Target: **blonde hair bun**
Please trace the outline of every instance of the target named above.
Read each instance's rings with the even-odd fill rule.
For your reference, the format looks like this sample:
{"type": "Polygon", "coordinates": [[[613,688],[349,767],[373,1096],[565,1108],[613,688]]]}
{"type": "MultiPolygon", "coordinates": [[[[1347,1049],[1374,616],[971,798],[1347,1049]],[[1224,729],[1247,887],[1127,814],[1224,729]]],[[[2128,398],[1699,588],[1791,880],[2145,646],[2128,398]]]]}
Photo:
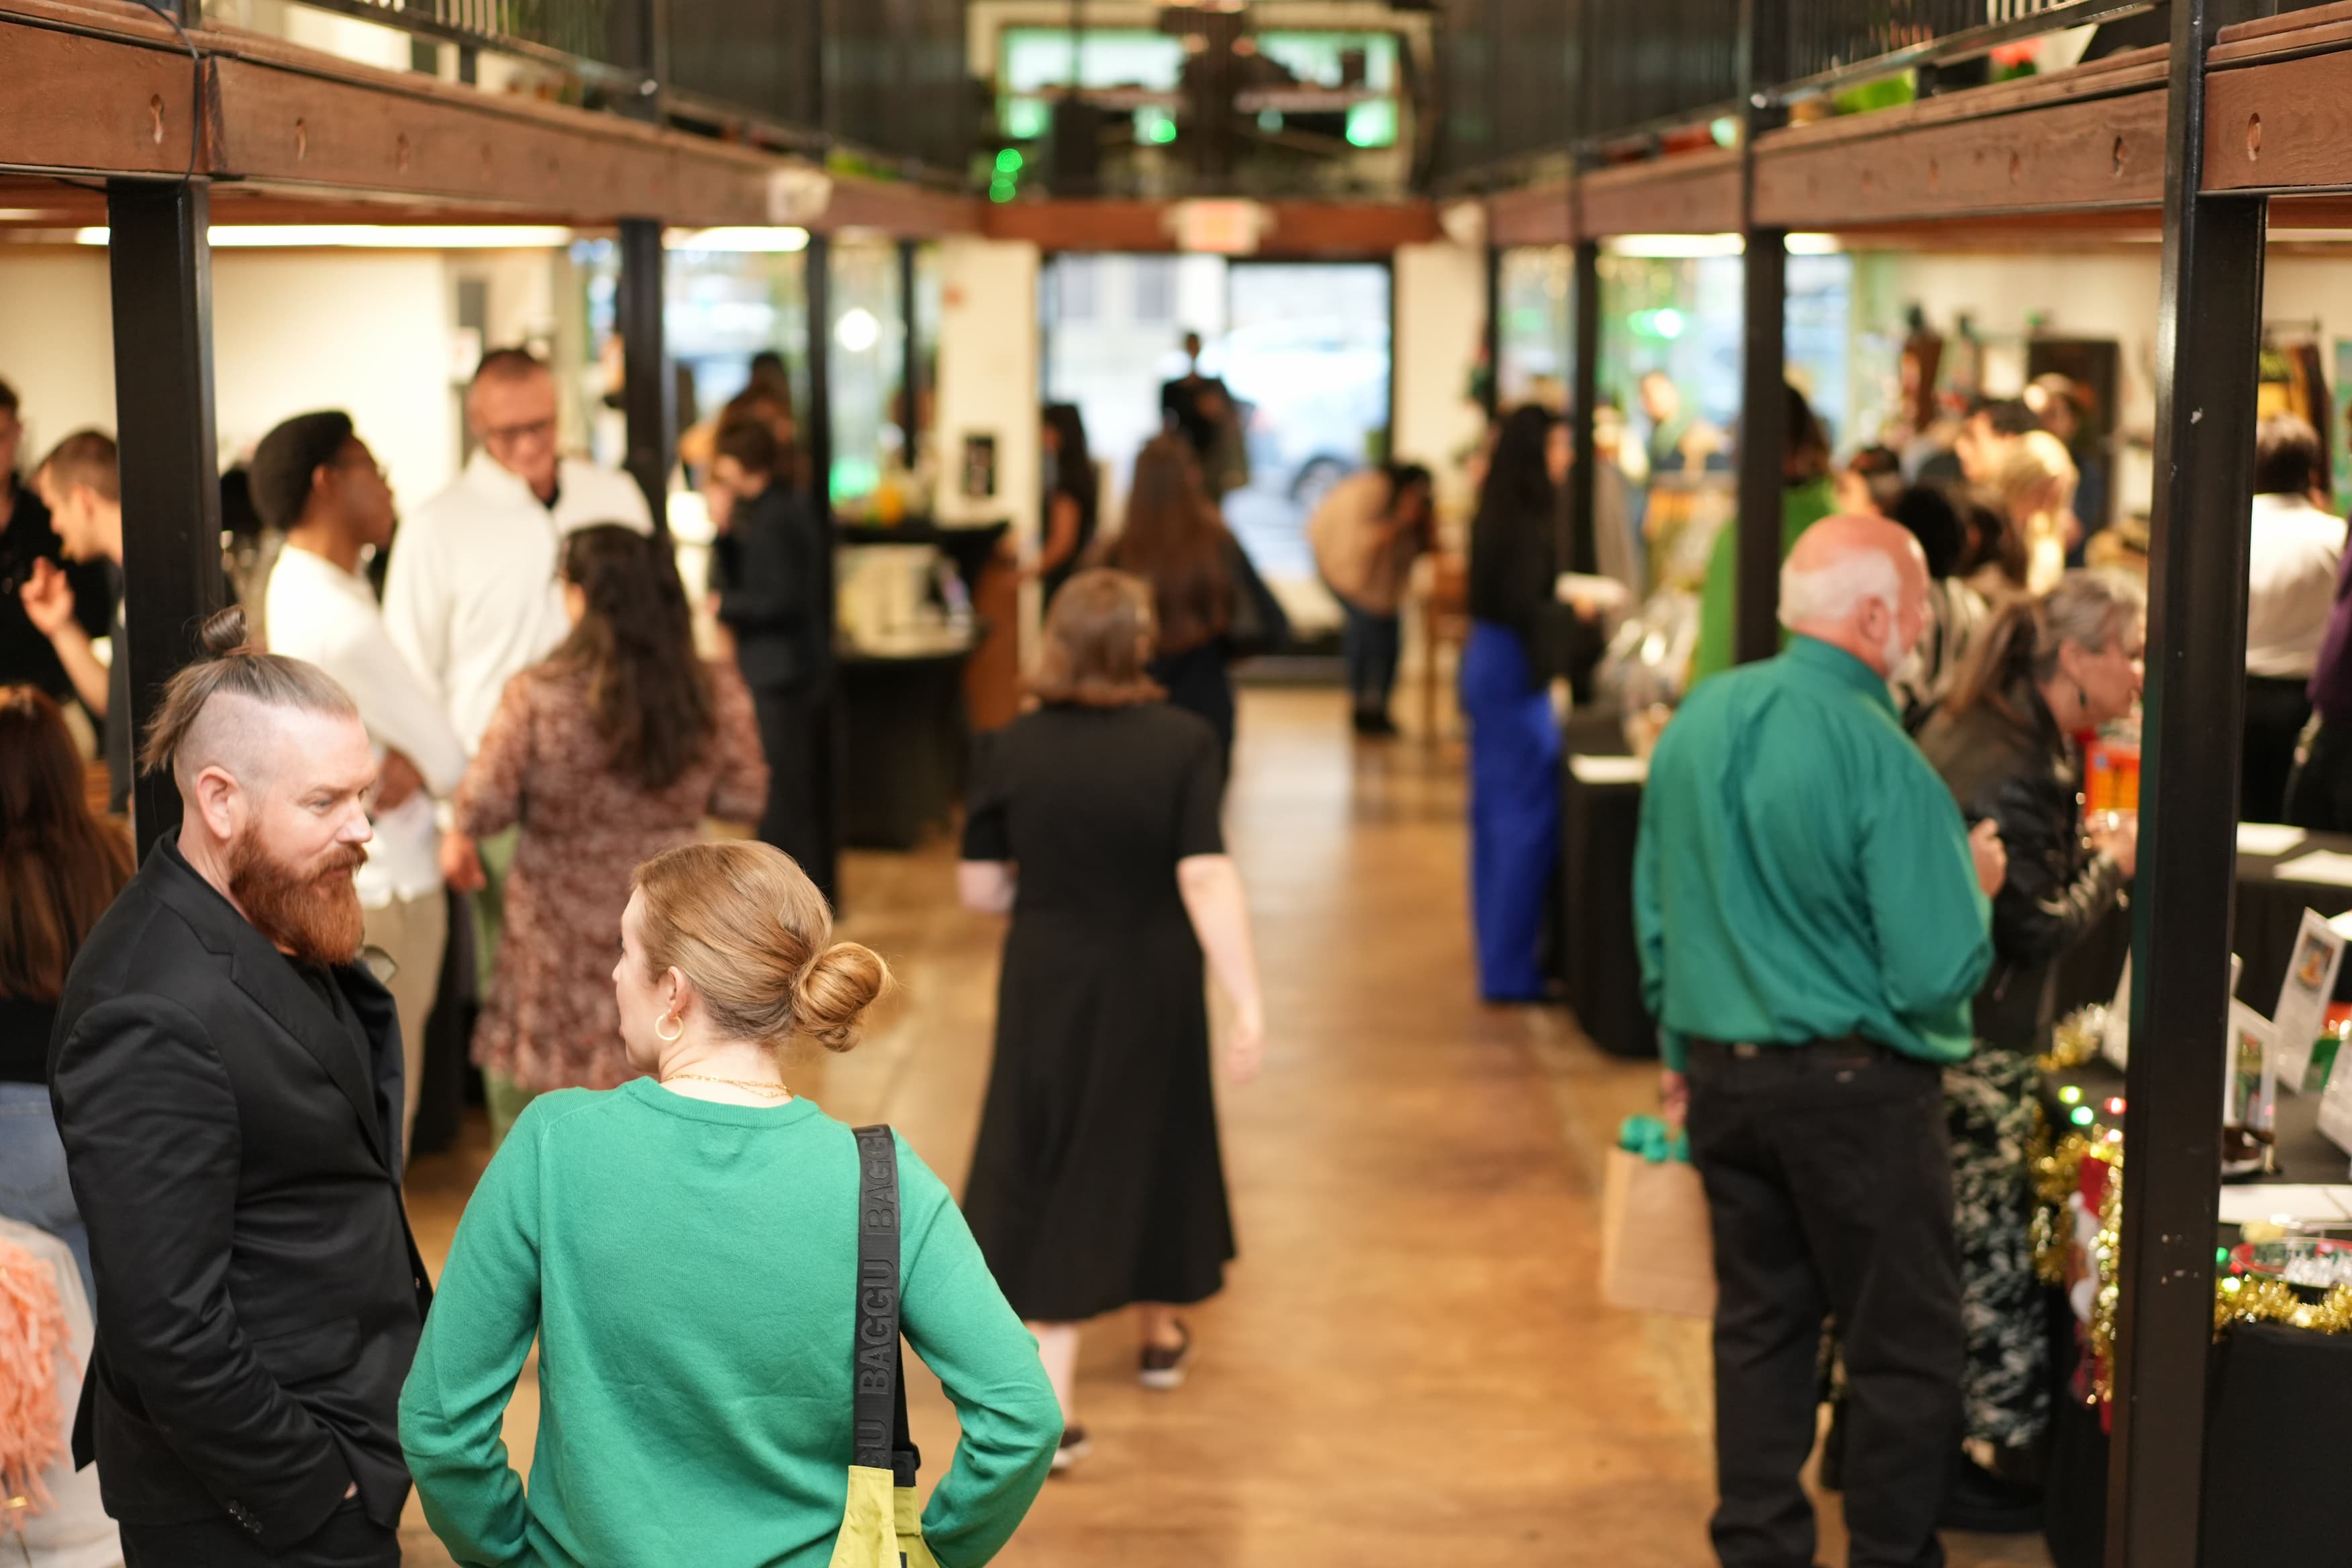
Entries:
{"type": "Polygon", "coordinates": [[[637,868],[633,883],[642,899],[640,935],[650,973],[677,968],[691,983],[714,1027],[728,1037],[776,1045],[793,1036],[805,1037],[833,1052],[853,1048],[866,1010],[889,984],[889,972],[882,958],[860,944],[831,942],[832,915],[825,900],[794,861],[770,845],[746,840],[692,844],[658,855],[637,868]]]}
{"type": "Polygon", "coordinates": [[[883,960],[869,949],[856,942],[837,942],[821,953],[799,980],[794,1033],[836,1053],[849,1050],[856,1044],[866,1011],[890,985],[890,973],[883,960]]]}

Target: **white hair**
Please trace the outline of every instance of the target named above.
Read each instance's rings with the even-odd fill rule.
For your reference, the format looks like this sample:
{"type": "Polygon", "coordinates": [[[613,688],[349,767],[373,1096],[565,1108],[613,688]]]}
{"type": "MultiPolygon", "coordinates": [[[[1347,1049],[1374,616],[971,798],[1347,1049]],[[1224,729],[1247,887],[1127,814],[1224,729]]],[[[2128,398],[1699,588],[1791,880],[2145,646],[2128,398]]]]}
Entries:
{"type": "Polygon", "coordinates": [[[1875,598],[1893,615],[1898,611],[1902,599],[1902,575],[1892,555],[1877,549],[1858,549],[1851,552],[1819,568],[1804,571],[1785,563],[1780,574],[1779,618],[1782,627],[1793,630],[1805,622],[1843,621],[1855,614],[1865,602],[1875,598]]]}

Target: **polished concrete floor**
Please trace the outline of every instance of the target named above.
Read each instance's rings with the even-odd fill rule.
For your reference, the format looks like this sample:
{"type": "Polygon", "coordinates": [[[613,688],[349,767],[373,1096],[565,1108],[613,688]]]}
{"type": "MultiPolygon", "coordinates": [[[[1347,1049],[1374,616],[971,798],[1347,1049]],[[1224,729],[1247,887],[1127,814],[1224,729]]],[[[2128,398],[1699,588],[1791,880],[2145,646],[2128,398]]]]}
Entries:
{"type": "MultiPolygon", "coordinates": [[[[1329,1568],[1496,1562],[1607,1563],[1612,1568],[1703,1568],[1710,1485],[1706,1348],[1703,1325],[1611,1310],[1594,1291],[1598,1173],[1616,1121],[1652,1101],[1654,1069],[1601,1057],[1554,1009],[1482,1009],[1470,979],[1460,750],[1414,742],[1352,745],[1336,693],[1248,692],[1227,823],[1252,893],[1272,1026],[1268,1069],[1255,1085],[1222,1090],[1226,1155],[1243,1253],[1223,1296],[1194,1315],[1201,1360],[1181,1393],[1155,1395],[1134,1383],[1132,1328],[1115,1319],[1089,1329],[1079,1397],[1097,1455],[1071,1476],[1053,1480],[1002,1562],[1015,1568],[1329,1568]]],[[[845,1059],[794,1058],[789,1080],[837,1118],[891,1121],[952,1184],[966,1170],[987,1069],[999,926],[954,906],[951,845],[908,856],[853,858],[845,931],[889,957],[904,990],[865,1046],[845,1059]]],[[[478,1145],[419,1162],[409,1188],[420,1240],[437,1265],[481,1157],[478,1145]]],[[[1979,1568],[2047,1568],[2038,1540],[1951,1540],[1953,1563],[1979,1568]]],[[[916,1429],[934,1479],[952,1447],[952,1414],[918,1373],[916,1429]]],[[[507,1425],[517,1464],[527,1469],[537,1404],[528,1373],[507,1425]]],[[[410,1564],[448,1563],[411,1505],[410,1564]]],[[[1833,1502],[1825,1509],[1824,1560],[1843,1560],[1833,1502]]]]}

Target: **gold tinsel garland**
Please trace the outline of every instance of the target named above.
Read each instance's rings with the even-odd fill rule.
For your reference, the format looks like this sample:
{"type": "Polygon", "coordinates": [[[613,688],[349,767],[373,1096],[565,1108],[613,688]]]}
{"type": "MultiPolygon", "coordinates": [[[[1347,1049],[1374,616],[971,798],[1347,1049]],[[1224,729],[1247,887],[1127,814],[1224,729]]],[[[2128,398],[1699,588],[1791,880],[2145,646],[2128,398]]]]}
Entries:
{"type": "MultiPolygon", "coordinates": [[[[2123,1149],[2095,1125],[2088,1133],[2074,1131],[2036,1152],[2030,1164],[2037,1199],[2032,1235],[2037,1272],[2045,1283],[2063,1289],[2074,1247],[2074,1223],[2070,1203],[2079,1192],[2082,1161],[2094,1158],[2110,1165],[2090,1247],[2096,1278],[2086,1336],[2093,1370],[2090,1391],[2100,1403],[2111,1398],[2115,1326],[2119,1296],[2120,1222],[2123,1182],[2123,1149]]],[[[2214,1283],[2215,1337],[2238,1323],[2275,1323],[2327,1334],[2352,1333],[2352,1286],[2336,1286],[2318,1302],[2305,1300],[2287,1282],[2270,1278],[2221,1274],[2214,1283]]]]}
{"type": "Polygon", "coordinates": [[[2053,1028],[2051,1049],[2037,1058],[2037,1065],[2044,1074],[2072,1071],[2098,1057],[2105,1040],[2106,1010],[2104,1006],[2093,1005],[2068,1016],[2053,1028]]]}

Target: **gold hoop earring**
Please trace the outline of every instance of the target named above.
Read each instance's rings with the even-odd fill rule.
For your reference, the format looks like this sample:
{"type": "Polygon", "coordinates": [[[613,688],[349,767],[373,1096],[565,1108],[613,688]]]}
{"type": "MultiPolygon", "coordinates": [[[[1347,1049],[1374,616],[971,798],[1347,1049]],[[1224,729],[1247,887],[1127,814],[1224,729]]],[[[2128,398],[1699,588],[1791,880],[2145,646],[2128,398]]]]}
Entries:
{"type": "Polygon", "coordinates": [[[654,1031],[659,1040],[665,1043],[675,1043],[683,1036],[683,1018],[674,1014],[669,1014],[657,1020],[654,1031]],[[664,1033],[662,1026],[663,1023],[674,1023],[677,1026],[676,1033],[664,1033]]]}

